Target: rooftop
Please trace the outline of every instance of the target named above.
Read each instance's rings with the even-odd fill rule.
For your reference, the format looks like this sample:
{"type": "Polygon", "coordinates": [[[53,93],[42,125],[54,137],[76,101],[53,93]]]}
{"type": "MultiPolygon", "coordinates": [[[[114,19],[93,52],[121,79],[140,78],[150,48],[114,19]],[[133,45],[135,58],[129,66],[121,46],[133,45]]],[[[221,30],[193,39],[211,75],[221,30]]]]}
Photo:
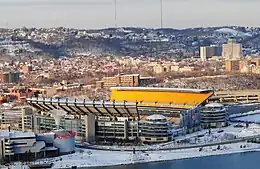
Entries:
{"type": "Polygon", "coordinates": [[[158,114],[154,114],[149,116],[148,115],[147,120],[164,120],[167,118],[165,116],[158,114]]]}
{"type": "Polygon", "coordinates": [[[76,104],[80,104],[93,105],[91,104],[100,105],[104,105],[102,104],[109,105],[119,105],[136,106],[136,103],[134,102],[116,102],[100,100],[96,101],[95,100],[91,101],[82,99],[78,99],[64,98],[40,98],[33,97],[25,99],[30,102],[30,101],[43,102],[60,103],[76,104]]]}
{"type": "Polygon", "coordinates": [[[205,107],[214,108],[220,108],[225,106],[219,103],[210,103],[206,105],[205,106],[205,107]]]}
{"type": "Polygon", "coordinates": [[[35,137],[35,133],[30,132],[26,133],[18,131],[10,131],[10,132],[7,130],[0,130],[0,138],[18,138],[31,137],[35,137]]]}

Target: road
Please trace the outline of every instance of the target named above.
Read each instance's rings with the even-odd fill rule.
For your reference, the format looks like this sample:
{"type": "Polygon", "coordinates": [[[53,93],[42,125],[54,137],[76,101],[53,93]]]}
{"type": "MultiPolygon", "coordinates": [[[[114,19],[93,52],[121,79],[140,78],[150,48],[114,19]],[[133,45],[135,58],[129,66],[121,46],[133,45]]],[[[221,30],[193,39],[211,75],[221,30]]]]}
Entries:
{"type": "MultiPolygon", "coordinates": [[[[215,146],[229,144],[242,142],[249,141],[253,140],[257,138],[260,138],[260,135],[254,135],[256,136],[241,137],[231,140],[220,141],[216,142],[206,143],[200,144],[190,145],[171,147],[159,147],[155,148],[135,147],[135,150],[138,151],[148,151],[169,150],[178,150],[182,149],[199,148],[204,147],[215,146]]],[[[85,148],[101,150],[118,151],[133,151],[133,149],[125,148],[127,149],[122,149],[121,147],[111,149],[113,148],[109,147],[102,147],[95,145],[89,145],[85,148]]]]}

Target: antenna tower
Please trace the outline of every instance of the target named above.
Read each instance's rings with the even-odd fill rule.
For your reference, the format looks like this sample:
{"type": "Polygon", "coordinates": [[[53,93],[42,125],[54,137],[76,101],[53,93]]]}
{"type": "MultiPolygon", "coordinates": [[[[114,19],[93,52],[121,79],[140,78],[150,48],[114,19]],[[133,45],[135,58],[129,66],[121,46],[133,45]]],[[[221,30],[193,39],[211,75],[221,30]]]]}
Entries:
{"type": "Polygon", "coordinates": [[[115,24],[115,28],[117,28],[117,0],[114,0],[114,18],[115,24]]]}
{"type": "Polygon", "coordinates": [[[160,25],[162,29],[163,27],[163,0],[160,0],[160,25]]]}

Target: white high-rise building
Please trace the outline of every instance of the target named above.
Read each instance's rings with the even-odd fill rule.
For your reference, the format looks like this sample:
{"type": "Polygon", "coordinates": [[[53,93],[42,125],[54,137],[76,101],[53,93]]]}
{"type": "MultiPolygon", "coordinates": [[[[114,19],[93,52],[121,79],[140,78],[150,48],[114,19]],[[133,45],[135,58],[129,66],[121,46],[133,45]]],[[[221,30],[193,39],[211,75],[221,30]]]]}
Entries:
{"type": "Polygon", "coordinates": [[[213,55],[214,57],[214,47],[212,46],[202,46],[204,47],[200,47],[200,57],[202,61],[206,61],[207,59],[212,57],[213,55]]]}
{"type": "Polygon", "coordinates": [[[233,40],[229,40],[227,44],[223,44],[223,48],[222,53],[223,58],[228,59],[226,60],[231,59],[233,60],[240,59],[243,57],[242,46],[241,44],[237,43],[233,40]]]}

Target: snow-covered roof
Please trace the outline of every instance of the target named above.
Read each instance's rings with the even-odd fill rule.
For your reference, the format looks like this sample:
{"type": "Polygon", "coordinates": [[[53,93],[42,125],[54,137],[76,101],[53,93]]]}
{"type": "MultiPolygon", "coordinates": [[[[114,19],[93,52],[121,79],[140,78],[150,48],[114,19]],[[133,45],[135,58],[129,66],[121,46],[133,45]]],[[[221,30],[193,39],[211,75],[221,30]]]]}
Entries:
{"type": "Polygon", "coordinates": [[[131,90],[147,91],[163,91],[180,92],[189,92],[196,93],[207,92],[211,92],[214,90],[204,89],[195,89],[179,88],[163,88],[147,87],[113,87],[109,89],[114,90],[128,90],[133,91],[131,90]]]}
{"type": "Polygon", "coordinates": [[[210,103],[206,105],[205,106],[205,107],[214,108],[220,108],[225,106],[219,103],[210,103]]]}
{"type": "Polygon", "coordinates": [[[155,115],[151,115],[147,117],[147,120],[162,120],[166,119],[166,117],[162,115],[158,114],[153,114],[155,115]]]}
{"type": "Polygon", "coordinates": [[[63,129],[58,129],[60,130],[56,130],[52,131],[56,134],[63,135],[68,135],[68,132],[67,131],[63,129]]]}
{"type": "Polygon", "coordinates": [[[120,75],[123,76],[141,76],[138,74],[126,74],[124,75],[120,75]]]}
{"type": "Polygon", "coordinates": [[[29,132],[24,133],[24,132],[17,131],[13,131],[9,132],[8,130],[0,130],[0,138],[19,138],[30,137],[34,137],[36,136],[35,133],[29,132]]]}
{"type": "Polygon", "coordinates": [[[156,79],[156,77],[140,77],[140,79],[156,79]]]}

